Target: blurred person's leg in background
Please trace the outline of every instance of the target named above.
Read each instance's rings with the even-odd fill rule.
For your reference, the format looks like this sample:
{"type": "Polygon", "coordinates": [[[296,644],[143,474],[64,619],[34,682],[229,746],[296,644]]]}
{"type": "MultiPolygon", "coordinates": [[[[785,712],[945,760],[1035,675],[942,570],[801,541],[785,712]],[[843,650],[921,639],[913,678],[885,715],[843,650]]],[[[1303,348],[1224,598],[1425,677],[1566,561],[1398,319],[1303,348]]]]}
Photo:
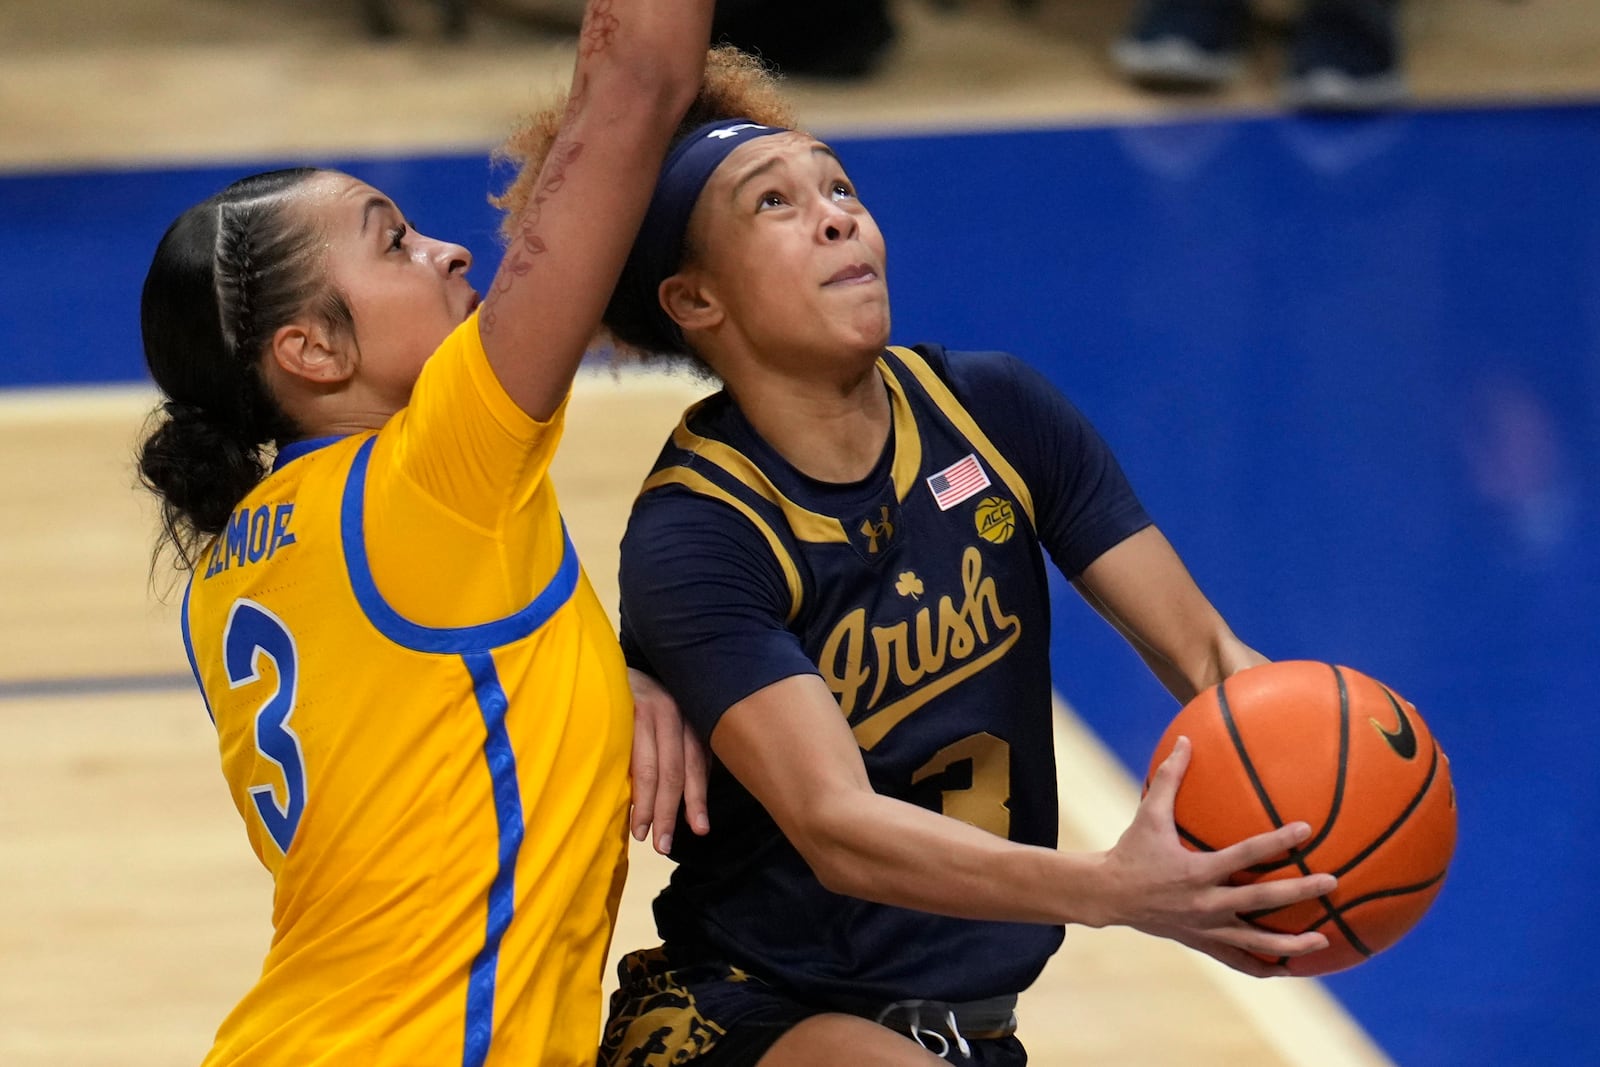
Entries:
{"type": "MultiPolygon", "coordinates": [[[[1292,107],[1323,110],[1362,110],[1395,106],[1406,99],[1397,22],[1398,0],[1305,0],[1295,24],[1283,84],[1283,100],[1292,107]]],[[[1112,48],[1115,66],[1133,82],[1152,89],[1208,90],[1221,87],[1239,75],[1250,36],[1251,18],[1248,0],[1141,0],[1128,29],[1112,48]]]]}
{"type": "Polygon", "coordinates": [[[1401,66],[1401,48],[1397,23],[1398,0],[1308,0],[1294,35],[1284,86],[1284,101],[1292,107],[1329,110],[1364,110],[1391,107],[1404,102],[1408,95],[1401,66]]]}
{"type": "Polygon", "coordinates": [[[887,0],[718,0],[712,32],[712,41],[725,41],[768,60],[784,74],[825,78],[857,78],[871,74],[896,37],[887,0]]]}
{"type": "Polygon", "coordinates": [[[1239,75],[1249,28],[1249,9],[1246,0],[1141,0],[1130,27],[1113,46],[1113,60],[1120,71],[1136,83],[1152,89],[1203,90],[1219,88],[1239,75]]]}
{"type": "MultiPolygon", "coordinates": [[[[362,14],[369,32],[373,37],[386,38],[398,35],[402,29],[401,21],[392,0],[361,0],[362,14]]],[[[468,0],[435,0],[441,33],[447,38],[458,39],[464,36],[468,29],[468,0]]]]}

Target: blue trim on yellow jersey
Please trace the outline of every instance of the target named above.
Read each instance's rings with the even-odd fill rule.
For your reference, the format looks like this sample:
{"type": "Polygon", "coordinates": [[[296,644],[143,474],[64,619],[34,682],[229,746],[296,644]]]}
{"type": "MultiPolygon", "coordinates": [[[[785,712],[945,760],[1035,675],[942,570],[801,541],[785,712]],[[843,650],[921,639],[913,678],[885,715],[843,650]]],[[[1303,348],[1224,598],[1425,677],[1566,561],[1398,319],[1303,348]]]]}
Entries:
{"type": "Polygon", "coordinates": [[[568,601],[576,590],[580,569],[576,551],[563,523],[563,553],[561,562],[553,578],[528,606],[513,614],[490,622],[464,627],[430,628],[404,618],[385,601],[373,578],[365,546],[364,527],[364,491],[369,460],[376,437],[361,443],[348,476],[341,505],[341,533],[346,563],[355,596],[368,620],[389,640],[415,651],[466,655],[508,645],[535,632],[568,601]]]}
{"type": "Polygon", "coordinates": [[[276,472],[292,461],[342,440],[345,435],[332,435],[294,442],[279,449],[272,465],[272,471],[276,472]]]}
{"type": "Polygon", "coordinates": [[[200,676],[190,628],[190,596],[193,586],[193,575],[186,585],[180,610],[180,630],[189,665],[207,713],[214,727],[215,718],[200,676]]]}
{"type": "Polygon", "coordinates": [[[495,991],[499,947],[514,913],[514,876],[516,861],[524,835],[524,827],[515,756],[504,724],[509,702],[489,652],[475,652],[462,655],[473,679],[476,696],[487,731],[483,750],[491,777],[498,829],[499,852],[498,869],[489,889],[485,943],[472,963],[467,994],[463,1067],[480,1067],[486,1061],[493,1036],[495,991]]]}

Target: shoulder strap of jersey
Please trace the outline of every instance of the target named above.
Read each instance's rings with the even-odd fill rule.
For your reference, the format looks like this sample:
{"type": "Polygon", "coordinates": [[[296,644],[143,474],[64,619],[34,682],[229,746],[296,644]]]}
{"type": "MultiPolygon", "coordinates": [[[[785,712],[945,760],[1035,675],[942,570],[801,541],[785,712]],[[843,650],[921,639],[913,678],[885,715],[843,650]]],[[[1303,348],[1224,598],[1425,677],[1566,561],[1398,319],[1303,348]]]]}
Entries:
{"type": "Polygon", "coordinates": [[[640,489],[640,496],[666,486],[676,485],[702,496],[716,500],[731,507],[748,520],[764,538],[782,572],[788,589],[790,602],[785,621],[792,622],[799,612],[803,603],[804,590],[799,571],[792,554],[772,525],[748,503],[701,473],[687,466],[674,465],[661,468],[651,474],[640,489]]]}
{"type": "Polygon", "coordinates": [[[993,470],[1005,483],[1022,507],[1030,523],[1036,525],[1031,493],[1025,481],[994,444],[950,390],[947,384],[920,354],[909,348],[892,345],[888,351],[909,371],[927,395],[950,423],[970,441],[993,470]]]}
{"type": "Polygon", "coordinates": [[[785,495],[748,456],[726,443],[697,434],[688,424],[698,407],[698,403],[685,413],[672,435],[672,444],[684,453],[715,466],[781,511],[785,521],[796,538],[813,543],[848,543],[849,539],[838,519],[806,509],[785,495]]]}

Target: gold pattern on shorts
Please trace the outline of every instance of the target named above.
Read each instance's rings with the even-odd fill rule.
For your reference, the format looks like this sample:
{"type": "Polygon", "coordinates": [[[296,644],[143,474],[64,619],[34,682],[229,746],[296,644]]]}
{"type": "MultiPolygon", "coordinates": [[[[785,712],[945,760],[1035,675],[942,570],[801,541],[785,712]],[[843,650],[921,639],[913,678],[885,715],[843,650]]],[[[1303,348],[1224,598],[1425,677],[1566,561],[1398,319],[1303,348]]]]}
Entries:
{"type": "Polygon", "coordinates": [[[668,1067],[688,1063],[711,1050],[726,1031],[715,1023],[701,1016],[692,994],[677,984],[659,948],[630,953],[618,967],[622,985],[612,996],[611,1011],[598,1056],[599,1067],[668,1067]]]}

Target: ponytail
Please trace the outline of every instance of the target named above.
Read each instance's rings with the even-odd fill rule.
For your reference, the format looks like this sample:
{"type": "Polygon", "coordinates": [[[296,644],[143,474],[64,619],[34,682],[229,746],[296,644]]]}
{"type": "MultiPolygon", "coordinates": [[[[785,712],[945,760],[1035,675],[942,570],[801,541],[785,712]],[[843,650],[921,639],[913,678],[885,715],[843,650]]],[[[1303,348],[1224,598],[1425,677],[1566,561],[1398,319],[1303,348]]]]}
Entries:
{"type": "Polygon", "coordinates": [[[183,569],[192,568],[203,540],[223,531],[234,508],[267,473],[260,446],[247,446],[238,434],[209,420],[200,408],[168,400],[158,410],[153,428],[138,448],[137,460],[141,483],[159,497],[162,529],[157,551],[170,543],[183,569]]]}
{"type": "Polygon", "coordinates": [[[191,569],[204,541],[224,530],[230,514],[268,471],[267,448],[300,435],[271,395],[261,373],[262,354],[278,329],[310,310],[348,319],[348,311],[336,295],[330,300],[316,262],[317,236],[312,227],[288,206],[286,194],[318,171],[303,168],[270,172],[243,179],[182,214],[161,239],[145,281],[141,301],[141,327],[146,363],[165,397],[136,453],[140,479],[161,500],[162,531],[155,553],[170,545],[182,567],[191,569]]]}

